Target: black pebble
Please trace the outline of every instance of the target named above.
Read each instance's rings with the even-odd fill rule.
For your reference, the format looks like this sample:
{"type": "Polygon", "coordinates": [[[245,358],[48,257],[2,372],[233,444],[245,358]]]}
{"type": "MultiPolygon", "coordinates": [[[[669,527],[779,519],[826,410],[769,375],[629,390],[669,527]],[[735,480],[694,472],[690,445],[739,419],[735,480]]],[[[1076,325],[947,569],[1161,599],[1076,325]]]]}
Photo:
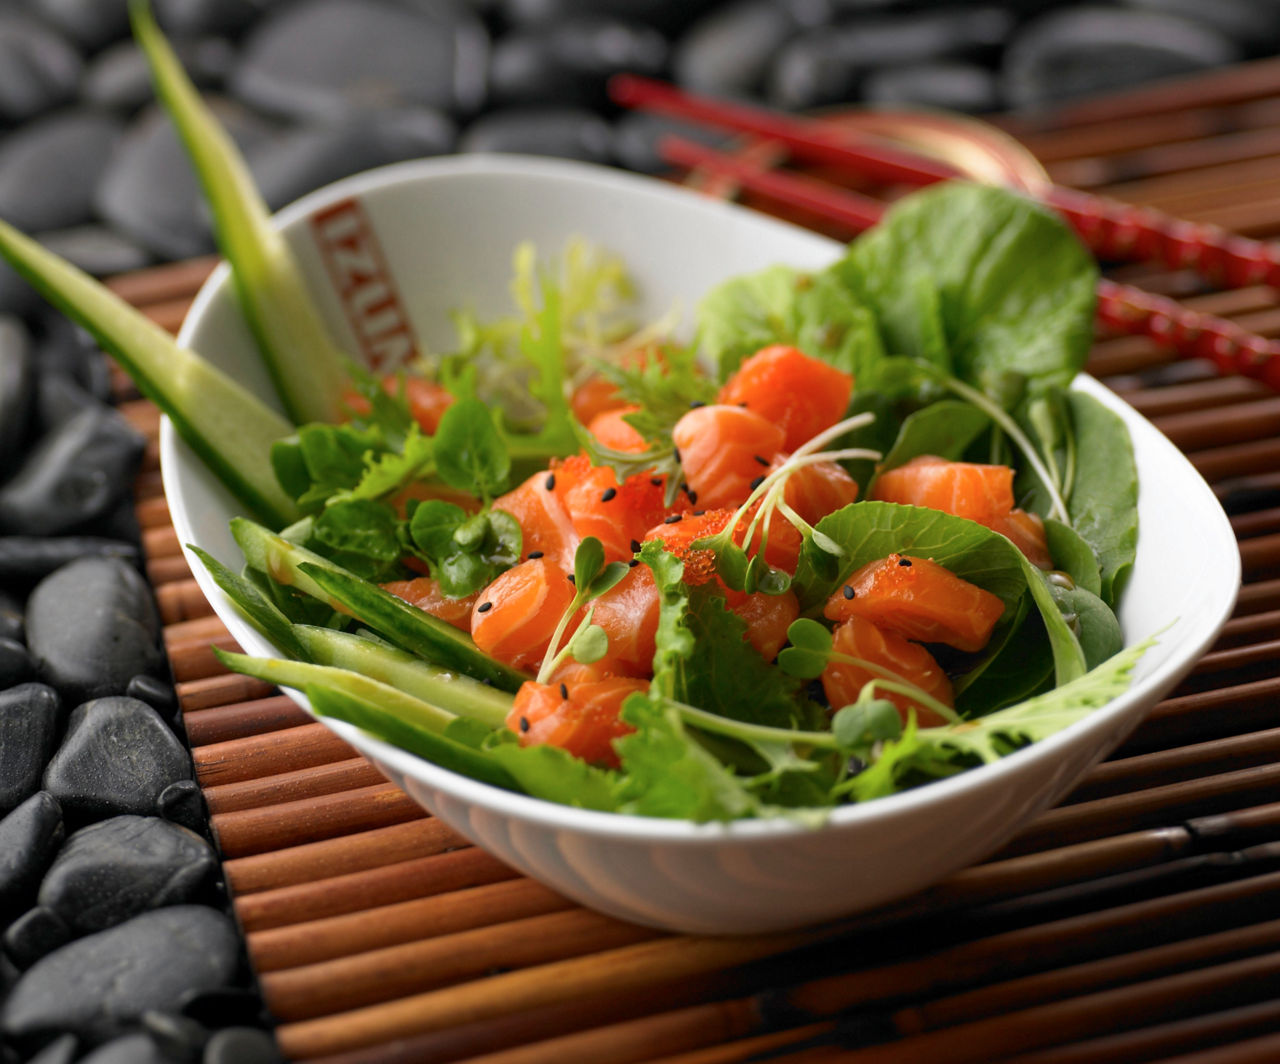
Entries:
{"type": "Polygon", "coordinates": [[[22,643],[10,638],[0,637],[0,690],[22,683],[33,678],[33,667],[29,653],[22,643]]]}
{"type": "Polygon", "coordinates": [[[56,748],[61,715],[61,700],[51,687],[37,683],[23,683],[0,692],[0,815],[6,814],[17,807],[40,789],[40,780],[46,763],[56,748]]]}
{"type": "Polygon", "coordinates": [[[68,815],[99,817],[130,813],[148,816],[155,812],[162,792],[175,781],[191,779],[192,771],[188,752],[161,718],[147,704],[120,695],[85,702],[72,712],[65,740],[46,768],[43,786],[58,798],[68,815]]]}
{"type": "Polygon", "coordinates": [[[0,927],[34,902],[43,875],[62,843],[65,834],[59,802],[46,792],[40,791],[30,797],[0,821],[0,927]]]}
{"type": "Polygon", "coordinates": [[[3,936],[4,951],[19,968],[25,969],[71,940],[72,932],[58,915],[46,907],[38,905],[29,910],[8,926],[3,936]]]}
{"type": "Polygon", "coordinates": [[[172,716],[178,705],[177,697],[173,685],[152,675],[140,674],[130,680],[124,692],[126,696],[145,702],[167,719],[172,716]]]}
{"type": "Polygon", "coordinates": [[[173,782],[159,794],[156,804],[156,814],[166,820],[197,833],[203,831],[207,822],[207,812],[202,794],[197,783],[189,778],[173,782]]]}
{"type": "Polygon", "coordinates": [[[281,1055],[273,1038],[267,1032],[249,1027],[233,1027],[218,1031],[209,1040],[200,1064],[283,1064],[284,1059],[281,1055]]]}

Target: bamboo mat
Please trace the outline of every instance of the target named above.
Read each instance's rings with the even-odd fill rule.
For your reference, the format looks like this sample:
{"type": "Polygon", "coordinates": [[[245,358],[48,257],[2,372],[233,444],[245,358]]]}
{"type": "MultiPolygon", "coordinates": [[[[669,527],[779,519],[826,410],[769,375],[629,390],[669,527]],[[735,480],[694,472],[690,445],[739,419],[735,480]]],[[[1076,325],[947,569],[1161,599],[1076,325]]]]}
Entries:
{"type": "MultiPolygon", "coordinates": [[[[1192,1064],[1280,1061],[1280,397],[1245,379],[1218,379],[1206,363],[1181,361],[1146,341],[1118,337],[1097,343],[1089,367],[1184,449],[1230,510],[1246,574],[1237,610],[1217,644],[1121,750],[989,862],[961,873],[893,909],[832,932],[732,940],[665,935],[585,911],[492,859],[425,814],[344,743],[267,685],[221,671],[209,648],[232,644],[193,583],[168,518],[152,447],[137,487],[146,552],[194,758],[252,959],[285,1056],[328,1063],[483,1060],[484,1064],[812,1062],[989,1062],[1069,1064],[1163,1060],[1192,1064]]],[[[1005,122],[1045,162],[1055,179],[1265,238],[1280,236],[1280,61],[1267,61],[1076,106],[1039,119],[1005,122]]],[[[1280,293],[1264,287],[1209,293],[1187,273],[1134,265],[1115,274],[1273,336],[1280,335],[1280,293]]],[[[117,278],[115,288],[168,328],[177,328],[209,260],[117,278]]],[[[155,409],[126,395],[123,410],[154,439],[155,409]]]]}

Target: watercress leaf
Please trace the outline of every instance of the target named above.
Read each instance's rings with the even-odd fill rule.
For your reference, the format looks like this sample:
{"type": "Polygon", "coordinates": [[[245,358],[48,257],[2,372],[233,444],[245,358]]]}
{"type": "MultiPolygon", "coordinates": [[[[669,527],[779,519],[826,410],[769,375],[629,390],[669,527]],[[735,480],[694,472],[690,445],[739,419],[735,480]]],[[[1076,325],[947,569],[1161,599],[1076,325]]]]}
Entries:
{"type": "Polygon", "coordinates": [[[302,458],[313,485],[301,498],[301,502],[322,501],[336,491],[354,488],[360,482],[365,470],[365,455],[385,450],[381,437],[375,430],[362,430],[349,425],[307,424],[299,429],[297,435],[302,458]]]}
{"type": "Polygon", "coordinates": [[[488,533],[489,526],[487,513],[480,513],[464,520],[458,525],[453,534],[453,538],[458,547],[465,551],[472,553],[478,553],[488,533]]]}
{"type": "Polygon", "coordinates": [[[897,202],[878,225],[859,237],[834,270],[859,301],[875,310],[889,352],[930,359],[932,340],[921,336],[920,322],[934,320],[930,305],[935,292],[946,345],[956,376],[978,387],[984,373],[1011,369],[1025,374],[1034,389],[1069,383],[1082,366],[1092,341],[1097,265],[1064,222],[1050,210],[1004,189],[952,181],[938,184],[897,202]]]}
{"type": "Polygon", "coordinates": [[[520,560],[523,542],[523,532],[517,520],[509,513],[499,510],[490,510],[487,514],[487,533],[483,543],[482,552],[485,559],[504,568],[510,567],[520,560]]]}
{"type": "Polygon", "coordinates": [[[590,664],[600,660],[607,654],[609,645],[608,635],[600,625],[590,624],[579,628],[570,642],[570,654],[579,664],[590,664]]]}
{"type": "Polygon", "coordinates": [[[317,541],[336,550],[365,557],[380,563],[393,562],[400,558],[400,543],[397,531],[397,516],[386,504],[368,500],[348,500],[333,503],[320,512],[313,521],[312,534],[317,541]]]}
{"type": "Polygon", "coordinates": [[[574,582],[580,593],[585,593],[604,566],[605,558],[603,546],[599,539],[589,535],[581,541],[574,554],[574,582]]]}
{"type": "Polygon", "coordinates": [[[459,550],[454,538],[455,533],[467,519],[466,513],[460,506],[438,499],[423,500],[415,507],[409,521],[409,535],[414,545],[431,559],[443,559],[459,550]]]}
{"type": "Polygon", "coordinates": [[[434,453],[438,475],[450,486],[487,498],[499,494],[505,489],[510,470],[510,455],[486,405],[477,399],[466,398],[455,401],[441,418],[434,440],[434,453]]]}
{"type": "Polygon", "coordinates": [[[439,559],[435,572],[442,591],[450,597],[459,598],[467,596],[485,586],[496,576],[495,568],[478,555],[460,551],[439,559]]]}
{"type": "Polygon", "coordinates": [[[626,575],[630,567],[624,562],[611,562],[602,569],[597,576],[593,578],[587,588],[587,594],[592,598],[602,595],[620,582],[626,575]]]}
{"type": "Polygon", "coordinates": [[[840,709],[832,718],[832,730],[841,749],[850,752],[865,750],[878,741],[898,739],[902,734],[903,727],[899,711],[893,703],[885,699],[872,699],[852,703],[840,709]]]}

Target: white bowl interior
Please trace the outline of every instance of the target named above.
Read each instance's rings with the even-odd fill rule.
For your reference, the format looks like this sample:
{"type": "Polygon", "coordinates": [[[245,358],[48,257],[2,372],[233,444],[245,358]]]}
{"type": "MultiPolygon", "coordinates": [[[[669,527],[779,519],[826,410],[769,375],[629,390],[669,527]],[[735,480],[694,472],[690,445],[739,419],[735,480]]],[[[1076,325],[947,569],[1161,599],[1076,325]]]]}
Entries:
{"type": "MultiPolygon", "coordinates": [[[[997,849],[1034,815],[1064,795],[1081,773],[1115,747],[1207,648],[1233,606],[1241,572],[1235,538],[1211,490],[1169,441],[1099,383],[1083,377],[1078,383],[1123,417],[1133,437],[1141,478],[1139,555],[1119,614],[1128,645],[1159,632],[1159,643],[1144,656],[1129,692],[1079,724],[997,763],[908,793],[835,811],[818,831],[782,821],[706,825],[595,813],[546,803],[459,777],[340,723],[331,725],[430,810],[513,866],[587,905],[640,922],[681,930],[714,933],[776,930],[831,919],[899,898],[997,849]]],[[[542,253],[558,252],[573,234],[622,255],[641,288],[641,317],[651,319],[678,305],[688,314],[704,291],[722,279],[779,262],[820,268],[840,254],[840,245],[814,234],[656,181],[574,163],[514,157],[467,156],[401,164],[342,181],[293,205],[278,217],[336,334],[357,349],[307,220],[320,208],[357,197],[381,243],[384,258],[419,340],[446,351],[454,340],[448,311],[465,306],[487,315],[508,311],[512,251],[518,242],[531,239],[542,253]]],[[[181,542],[197,544],[234,568],[242,560],[226,525],[238,507],[166,422],[162,430],[162,465],[171,514],[181,542]]],[[[197,298],[179,339],[266,397],[272,394],[231,294],[226,267],[220,267],[197,298]]],[[[194,576],[230,630],[250,653],[272,653],[270,645],[241,619],[194,558],[194,576]]]]}

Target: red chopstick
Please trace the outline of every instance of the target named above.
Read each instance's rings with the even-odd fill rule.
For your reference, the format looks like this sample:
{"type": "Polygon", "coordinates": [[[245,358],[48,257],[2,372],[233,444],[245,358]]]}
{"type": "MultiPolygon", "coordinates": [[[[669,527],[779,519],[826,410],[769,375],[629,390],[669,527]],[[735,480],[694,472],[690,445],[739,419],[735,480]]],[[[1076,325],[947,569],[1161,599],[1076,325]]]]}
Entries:
{"type": "MultiPolygon", "coordinates": [[[[1154,210],[1047,184],[1039,196],[1060,212],[1097,257],[1107,260],[1161,260],[1174,268],[1188,268],[1227,288],[1263,283],[1280,288],[1280,247],[1239,236],[1216,226],[1187,222],[1154,210]]],[[[663,114],[719,128],[758,135],[785,145],[798,160],[836,166],[877,180],[922,185],[962,175],[955,168],[856,132],[834,129],[822,119],[801,118],[754,106],[694,95],[662,82],[634,75],[619,75],[610,82],[610,95],[621,105],[663,114]]]]}
{"type": "MultiPolygon", "coordinates": [[[[1249,332],[1228,320],[1188,309],[1171,299],[1104,279],[1098,284],[1098,319],[1105,325],[1128,334],[1143,335],[1163,345],[1176,348],[1186,356],[1210,359],[1220,372],[1238,374],[1258,379],[1280,391],[1280,343],[1249,332]]],[[[755,162],[677,137],[664,137],[659,149],[664,158],[675,165],[708,170],[728,178],[759,195],[837,223],[856,233],[877,224],[886,206],[875,199],[798,174],[766,168],[755,162]]]]}

